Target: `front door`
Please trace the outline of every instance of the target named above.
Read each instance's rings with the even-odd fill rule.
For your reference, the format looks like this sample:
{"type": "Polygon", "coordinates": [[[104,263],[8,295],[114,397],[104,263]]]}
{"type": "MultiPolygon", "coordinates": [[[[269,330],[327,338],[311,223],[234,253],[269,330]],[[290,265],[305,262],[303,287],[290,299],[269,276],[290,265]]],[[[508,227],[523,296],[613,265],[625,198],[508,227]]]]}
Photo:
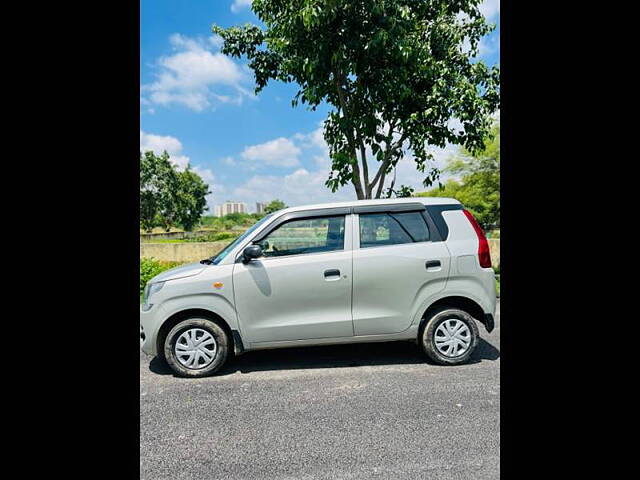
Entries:
{"type": "Polygon", "coordinates": [[[233,277],[235,301],[243,337],[252,343],[354,336],[351,313],[351,280],[352,270],[351,225],[345,221],[345,215],[301,219],[297,218],[282,224],[260,241],[264,256],[247,264],[235,263],[233,277]]]}

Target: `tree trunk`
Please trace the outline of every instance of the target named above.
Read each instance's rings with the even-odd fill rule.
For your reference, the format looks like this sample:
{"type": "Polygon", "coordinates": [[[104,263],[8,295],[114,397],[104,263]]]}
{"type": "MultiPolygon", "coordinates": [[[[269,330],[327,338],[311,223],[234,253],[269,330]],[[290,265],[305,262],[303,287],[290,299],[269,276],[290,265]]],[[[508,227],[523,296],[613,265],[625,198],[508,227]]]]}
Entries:
{"type": "MultiPolygon", "coordinates": [[[[352,164],[352,183],[355,188],[358,200],[365,199],[365,194],[362,188],[359,165],[357,155],[357,147],[353,133],[349,128],[346,133],[349,146],[352,152],[355,163],[352,164]]],[[[344,78],[336,72],[334,72],[334,82],[338,95],[343,118],[345,117],[349,118],[349,113],[347,100],[345,97],[340,80],[340,78],[344,78]]]]}

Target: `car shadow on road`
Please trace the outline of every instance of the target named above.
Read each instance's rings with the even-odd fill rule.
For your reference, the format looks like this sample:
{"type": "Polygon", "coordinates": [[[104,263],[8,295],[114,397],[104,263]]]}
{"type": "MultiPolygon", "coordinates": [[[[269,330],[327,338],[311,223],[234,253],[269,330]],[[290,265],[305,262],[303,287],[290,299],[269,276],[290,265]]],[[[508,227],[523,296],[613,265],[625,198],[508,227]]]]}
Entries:
{"type": "MultiPolygon", "coordinates": [[[[327,368],[338,368],[364,366],[423,364],[436,365],[427,358],[416,344],[412,342],[389,342],[385,343],[371,343],[275,349],[271,350],[253,351],[231,359],[217,374],[218,376],[232,374],[237,372],[246,373],[264,371],[327,368]]],[[[484,360],[495,361],[501,356],[499,350],[480,337],[477,348],[467,364],[476,364],[484,360]]],[[[158,357],[154,357],[149,364],[149,369],[156,374],[167,375],[173,374],[172,370],[158,357]]]]}

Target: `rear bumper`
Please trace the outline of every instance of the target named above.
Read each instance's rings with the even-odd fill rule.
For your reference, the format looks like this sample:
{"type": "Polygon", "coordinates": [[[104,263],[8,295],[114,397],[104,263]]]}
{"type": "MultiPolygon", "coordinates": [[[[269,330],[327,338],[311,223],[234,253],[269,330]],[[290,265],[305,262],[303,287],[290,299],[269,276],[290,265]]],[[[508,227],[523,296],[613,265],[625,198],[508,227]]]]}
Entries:
{"type": "Polygon", "coordinates": [[[486,329],[488,333],[490,333],[494,330],[495,326],[495,323],[493,314],[488,313],[485,313],[482,322],[485,326],[486,329]]]}

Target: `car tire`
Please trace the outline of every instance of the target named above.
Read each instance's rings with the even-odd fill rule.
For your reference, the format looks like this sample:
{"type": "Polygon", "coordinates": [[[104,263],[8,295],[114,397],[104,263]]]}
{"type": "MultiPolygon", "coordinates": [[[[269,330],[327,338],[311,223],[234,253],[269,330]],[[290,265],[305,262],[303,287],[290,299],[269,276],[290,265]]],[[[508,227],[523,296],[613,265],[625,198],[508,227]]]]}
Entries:
{"type": "Polygon", "coordinates": [[[164,344],[164,356],[167,363],[178,376],[197,378],[208,376],[217,372],[225,363],[229,355],[230,345],[229,337],[223,328],[213,320],[202,318],[190,318],[180,322],[171,329],[167,335],[164,344]]]}
{"type": "Polygon", "coordinates": [[[459,365],[467,362],[473,353],[478,343],[479,333],[477,325],[473,317],[466,312],[456,308],[447,307],[436,311],[426,318],[419,340],[425,354],[433,361],[442,365],[459,365]]]}

